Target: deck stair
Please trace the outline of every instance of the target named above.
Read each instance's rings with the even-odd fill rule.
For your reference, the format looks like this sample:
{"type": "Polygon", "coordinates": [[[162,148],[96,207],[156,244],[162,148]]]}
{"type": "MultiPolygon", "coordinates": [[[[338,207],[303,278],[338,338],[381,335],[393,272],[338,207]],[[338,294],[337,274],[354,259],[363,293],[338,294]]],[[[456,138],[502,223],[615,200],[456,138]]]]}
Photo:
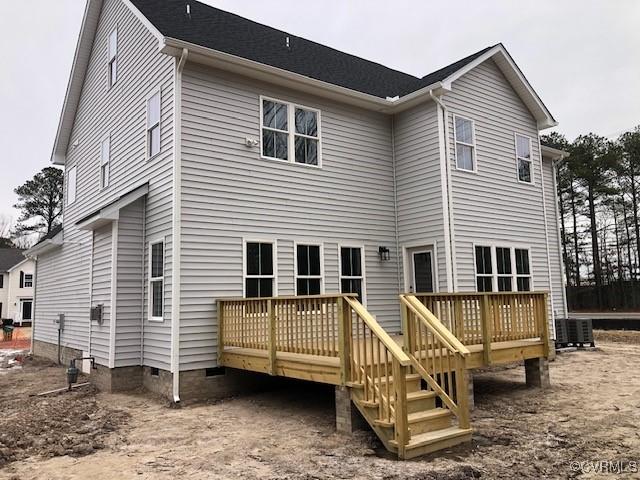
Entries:
{"type": "Polygon", "coordinates": [[[390,336],[354,295],[347,294],[241,299],[222,299],[218,301],[218,363],[228,367],[347,387],[352,402],[388,449],[404,460],[470,441],[472,433],[469,416],[468,368],[546,356],[548,345],[548,330],[546,313],[547,293],[466,294],[407,294],[399,296],[402,313],[403,333],[401,340],[390,336]]]}

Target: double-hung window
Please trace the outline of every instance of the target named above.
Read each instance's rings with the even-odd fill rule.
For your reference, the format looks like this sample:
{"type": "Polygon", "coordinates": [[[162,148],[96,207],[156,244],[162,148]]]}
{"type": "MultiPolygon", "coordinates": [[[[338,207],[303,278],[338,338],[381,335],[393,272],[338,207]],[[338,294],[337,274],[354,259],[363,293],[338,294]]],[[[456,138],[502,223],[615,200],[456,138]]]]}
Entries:
{"type": "Polygon", "coordinates": [[[160,153],[161,146],[160,137],[160,121],[161,99],[161,92],[159,90],[147,99],[147,150],[148,158],[151,158],[160,153]]]}
{"type": "Polygon", "coordinates": [[[274,296],[274,282],[275,278],[274,271],[274,247],[273,243],[248,241],[245,245],[245,298],[266,297],[270,297],[274,296]]]}
{"type": "Polygon", "coordinates": [[[475,141],[474,122],[466,118],[454,115],[455,146],[456,160],[456,165],[457,169],[471,171],[476,171],[476,162],[475,141]]]}
{"type": "Polygon", "coordinates": [[[342,293],[354,293],[358,294],[358,298],[361,303],[365,303],[364,292],[364,280],[363,257],[363,247],[340,247],[340,284],[342,293]]]}
{"type": "Polygon", "coordinates": [[[67,172],[67,205],[70,205],[74,203],[76,199],[77,183],[77,167],[73,165],[67,172]]]}
{"type": "Polygon", "coordinates": [[[476,277],[477,292],[489,292],[493,291],[492,280],[493,282],[493,271],[492,262],[491,247],[481,246],[476,246],[475,249],[476,277]]]}
{"type": "Polygon", "coordinates": [[[322,267],[320,245],[296,245],[296,295],[317,295],[322,293],[322,267]]]}
{"type": "Polygon", "coordinates": [[[476,277],[477,292],[493,292],[530,291],[532,287],[532,279],[528,249],[502,246],[475,246],[476,277]]]}
{"type": "Polygon", "coordinates": [[[515,252],[516,273],[517,291],[531,291],[531,274],[529,256],[529,251],[526,249],[517,249],[516,247],[515,252]]]}
{"type": "Polygon", "coordinates": [[[261,119],[262,157],[267,158],[314,166],[320,166],[320,144],[319,111],[290,103],[268,99],[262,99],[261,109],[262,115],[261,119]]]}
{"type": "Polygon", "coordinates": [[[150,319],[156,321],[163,321],[164,299],[164,241],[160,240],[150,244],[149,260],[150,264],[149,272],[150,310],[150,319]]]}
{"type": "Polygon", "coordinates": [[[533,183],[532,174],[531,145],[531,138],[522,135],[516,134],[515,136],[518,179],[520,182],[527,183],[533,183]]]}
{"type": "Polygon", "coordinates": [[[100,173],[100,187],[104,188],[108,187],[109,183],[110,169],[110,139],[106,137],[101,143],[101,150],[100,173]]]}
{"type": "Polygon", "coordinates": [[[512,291],[512,275],[511,252],[511,248],[500,247],[496,247],[495,251],[496,255],[497,279],[497,289],[499,292],[512,291]]]}
{"type": "Polygon", "coordinates": [[[24,280],[23,287],[26,288],[32,288],[33,286],[33,274],[24,274],[24,280]]]}
{"type": "Polygon", "coordinates": [[[114,86],[117,82],[118,74],[118,64],[117,60],[118,54],[118,49],[117,30],[115,30],[109,35],[108,44],[108,83],[110,87],[114,86]]]}

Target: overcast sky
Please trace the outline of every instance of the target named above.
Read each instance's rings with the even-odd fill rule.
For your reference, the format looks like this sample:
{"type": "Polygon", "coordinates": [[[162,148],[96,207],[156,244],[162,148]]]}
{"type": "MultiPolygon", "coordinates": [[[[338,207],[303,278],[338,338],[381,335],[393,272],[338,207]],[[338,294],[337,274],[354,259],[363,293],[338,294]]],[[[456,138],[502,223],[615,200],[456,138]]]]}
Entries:
{"type": "MultiPolygon", "coordinates": [[[[321,0],[205,0],[210,4],[286,31],[415,75],[421,76],[489,45],[503,43],[560,124],[556,129],[571,138],[590,131],[612,137],[640,123],[640,0],[539,0],[532,2],[505,0],[466,0],[455,2],[394,0],[321,0]]],[[[86,0],[0,0],[0,29],[6,42],[0,53],[0,216],[18,217],[12,206],[17,200],[12,190],[48,164],[86,0]]]]}

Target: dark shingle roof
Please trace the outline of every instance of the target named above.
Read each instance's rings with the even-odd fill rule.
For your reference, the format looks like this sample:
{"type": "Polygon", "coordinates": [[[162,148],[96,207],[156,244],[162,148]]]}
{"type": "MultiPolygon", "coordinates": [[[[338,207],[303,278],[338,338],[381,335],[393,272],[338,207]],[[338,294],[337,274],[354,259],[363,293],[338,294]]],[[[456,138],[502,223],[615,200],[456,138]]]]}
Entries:
{"type": "Polygon", "coordinates": [[[132,0],[133,4],[163,35],[296,73],[308,77],[382,98],[402,96],[443,79],[487,51],[489,47],[466,58],[421,78],[416,77],[384,66],[287,33],[196,1],[174,0],[132,0]],[[186,3],[190,4],[190,17],[186,13],[186,3]],[[289,49],[285,44],[289,36],[289,49]]]}
{"type": "Polygon", "coordinates": [[[6,272],[11,268],[26,259],[23,254],[23,250],[14,248],[4,248],[0,250],[0,273],[6,272]]]}

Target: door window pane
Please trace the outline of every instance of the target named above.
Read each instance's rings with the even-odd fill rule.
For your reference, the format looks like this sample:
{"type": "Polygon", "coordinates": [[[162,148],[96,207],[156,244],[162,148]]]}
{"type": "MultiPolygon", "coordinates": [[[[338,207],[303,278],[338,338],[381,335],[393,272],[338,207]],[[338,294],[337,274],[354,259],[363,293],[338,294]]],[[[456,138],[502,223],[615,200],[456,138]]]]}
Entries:
{"type": "Polygon", "coordinates": [[[420,293],[433,292],[433,283],[432,272],[431,253],[429,252],[413,253],[414,274],[415,282],[415,292],[420,293]]]}

